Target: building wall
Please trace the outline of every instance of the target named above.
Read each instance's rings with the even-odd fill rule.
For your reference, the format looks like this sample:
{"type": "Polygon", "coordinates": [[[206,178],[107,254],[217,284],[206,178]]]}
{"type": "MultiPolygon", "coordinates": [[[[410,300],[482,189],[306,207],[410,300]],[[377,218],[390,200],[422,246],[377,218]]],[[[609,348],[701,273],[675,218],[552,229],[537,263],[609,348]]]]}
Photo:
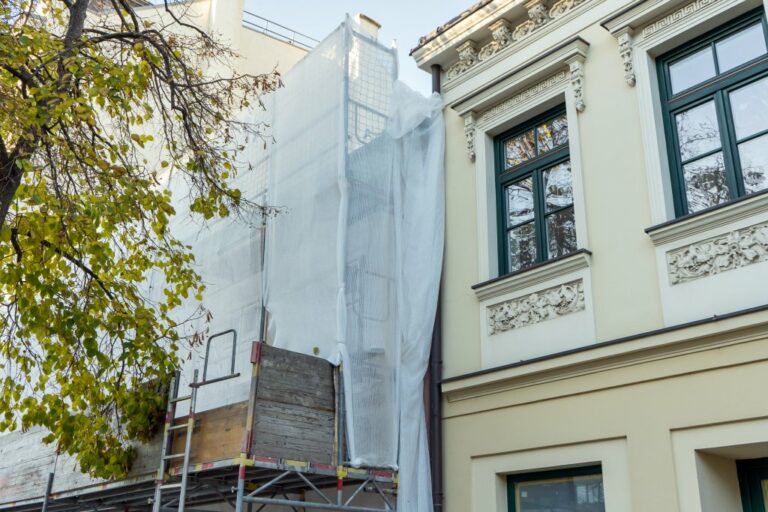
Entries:
{"type": "Polygon", "coordinates": [[[415,50],[413,56],[425,71],[433,64],[442,65],[446,123],[446,245],[442,284],[445,510],[507,510],[506,476],[512,474],[601,463],[607,511],[741,511],[735,460],[768,455],[768,407],[764,398],[768,336],[766,319],[768,264],[756,263],[675,283],[668,253],[765,222],[765,195],[645,232],[650,227],[674,220],[664,134],[660,124],[655,57],[764,3],[737,0],[640,2],[585,0],[568,13],[487,58],[457,71],[460,44],[473,40],[477,52],[490,43],[496,20],[506,19],[511,32],[528,18],[523,2],[496,0],[461,19],[415,50]],[[496,135],[564,102],[568,116],[579,249],[584,253],[506,278],[498,278],[494,181],[493,139],[496,135]],[[575,279],[583,281],[584,306],[574,312],[489,335],[489,307],[563,285],[575,279]],[[620,44],[623,29],[628,32],[634,85],[627,82],[620,44]],[[583,112],[577,108],[579,85],[573,82],[573,61],[583,69],[583,112]]]}

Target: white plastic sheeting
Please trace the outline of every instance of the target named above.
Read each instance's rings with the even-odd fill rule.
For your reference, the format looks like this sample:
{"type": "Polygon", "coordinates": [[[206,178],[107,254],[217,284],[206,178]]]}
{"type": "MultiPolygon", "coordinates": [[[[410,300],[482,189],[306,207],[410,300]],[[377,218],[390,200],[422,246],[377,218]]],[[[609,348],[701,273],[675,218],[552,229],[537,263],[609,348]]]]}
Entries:
{"type": "Polygon", "coordinates": [[[276,93],[270,106],[275,142],[269,149],[269,203],[286,210],[271,221],[267,231],[267,302],[274,345],[343,363],[348,444],[352,465],[400,468],[398,507],[403,512],[432,510],[431,491],[422,389],[429,354],[442,260],[443,234],[443,135],[442,104],[437,94],[426,99],[396,81],[397,64],[395,51],[358,32],[349,19],[284,76],[285,87],[276,93]]]}

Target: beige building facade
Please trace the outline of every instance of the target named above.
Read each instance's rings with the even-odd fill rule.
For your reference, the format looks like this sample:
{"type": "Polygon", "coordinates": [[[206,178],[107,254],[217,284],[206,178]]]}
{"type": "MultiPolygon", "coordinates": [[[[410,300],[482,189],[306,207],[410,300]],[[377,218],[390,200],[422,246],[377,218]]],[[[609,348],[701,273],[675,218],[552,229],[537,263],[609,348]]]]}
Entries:
{"type": "Polygon", "coordinates": [[[446,511],[764,512],[768,494],[768,318],[768,54],[767,3],[750,0],[483,0],[424,38],[411,54],[425,71],[439,69],[446,116],[446,244],[442,286],[444,494],[446,511]]]}

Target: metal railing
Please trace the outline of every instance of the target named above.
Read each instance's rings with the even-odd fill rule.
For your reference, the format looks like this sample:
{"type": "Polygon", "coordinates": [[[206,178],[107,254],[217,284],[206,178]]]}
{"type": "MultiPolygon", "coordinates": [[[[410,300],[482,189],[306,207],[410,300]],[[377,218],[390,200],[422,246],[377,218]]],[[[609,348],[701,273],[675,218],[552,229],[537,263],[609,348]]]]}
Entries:
{"type": "Polygon", "coordinates": [[[243,26],[253,30],[270,36],[277,39],[308,50],[310,50],[320,41],[312,37],[294,30],[251,12],[245,10],[243,13],[243,26]]]}

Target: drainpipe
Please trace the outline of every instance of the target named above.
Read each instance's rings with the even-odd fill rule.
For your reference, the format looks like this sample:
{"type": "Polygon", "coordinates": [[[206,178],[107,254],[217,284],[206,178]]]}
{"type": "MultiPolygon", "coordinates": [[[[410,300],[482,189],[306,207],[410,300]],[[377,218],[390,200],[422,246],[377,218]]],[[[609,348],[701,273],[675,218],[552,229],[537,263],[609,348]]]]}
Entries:
{"type": "MultiPolygon", "coordinates": [[[[439,291],[438,300],[433,331],[429,365],[429,409],[430,413],[429,424],[429,449],[431,457],[431,471],[434,511],[439,512],[443,511],[443,474],[442,457],[443,453],[442,438],[442,401],[441,390],[442,368],[442,341],[441,318],[441,291],[439,291]]],[[[435,63],[431,66],[432,80],[432,91],[441,94],[441,66],[435,63]]],[[[442,276],[440,282],[440,290],[442,287],[442,276]]]]}

